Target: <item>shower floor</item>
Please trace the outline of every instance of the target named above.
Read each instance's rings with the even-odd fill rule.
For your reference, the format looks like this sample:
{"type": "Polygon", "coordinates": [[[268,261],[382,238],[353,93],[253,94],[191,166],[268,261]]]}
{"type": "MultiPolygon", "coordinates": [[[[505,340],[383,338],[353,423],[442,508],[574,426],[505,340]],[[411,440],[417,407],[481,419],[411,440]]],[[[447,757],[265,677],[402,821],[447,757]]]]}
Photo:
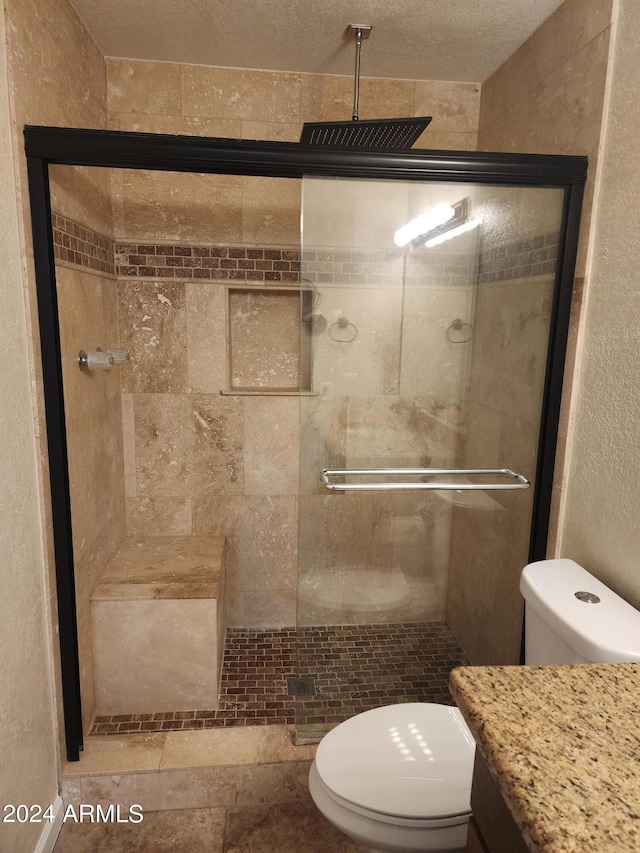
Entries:
{"type": "Polygon", "coordinates": [[[464,653],[445,623],[434,623],[311,627],[268,630],[227,629],[219,708],[96,717],[90,731],[91,735],[165,731],[248,725],[293,724],[310,739],[357,713],[387,704],[418,701],[454,704],[448,689],[449,672],[456,666],[469,664],[464,653]],[[315,694],[295,697],[287,692],[287,678],[313,679],[315,694]]]}

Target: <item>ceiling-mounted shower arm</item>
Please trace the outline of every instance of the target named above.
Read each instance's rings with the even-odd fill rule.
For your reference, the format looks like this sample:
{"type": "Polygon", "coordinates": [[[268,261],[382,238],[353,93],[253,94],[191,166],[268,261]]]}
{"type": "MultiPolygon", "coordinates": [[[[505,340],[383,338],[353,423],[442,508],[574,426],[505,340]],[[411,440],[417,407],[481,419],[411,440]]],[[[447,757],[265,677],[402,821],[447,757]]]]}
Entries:
{"type": "Polygon", "coordinates": [[[345,148],[384,152],[408,151],[417,140],[430,122],[432,118],[427,116],[392,119],[359,120],[359,79],[361,42],[371,34],[372,25],[349,24],[344,37],[356,36],[356,55],[353,118],[347,121],[313,122],[305,122],[300,137],[301,144],[305,145],[324,146],[336,149],[345,148]]]}
{"type": "Polygon", "coordinates": [[[372,25],[365,25],[349,24],[346,31],[347,35],[354,34],[356,42],[355,59],[355,72],[353,109],[352,120],[359,121],[359,87],[360,69],[361,47],[363,39],[369,38],[372,29],[372,25]]]}

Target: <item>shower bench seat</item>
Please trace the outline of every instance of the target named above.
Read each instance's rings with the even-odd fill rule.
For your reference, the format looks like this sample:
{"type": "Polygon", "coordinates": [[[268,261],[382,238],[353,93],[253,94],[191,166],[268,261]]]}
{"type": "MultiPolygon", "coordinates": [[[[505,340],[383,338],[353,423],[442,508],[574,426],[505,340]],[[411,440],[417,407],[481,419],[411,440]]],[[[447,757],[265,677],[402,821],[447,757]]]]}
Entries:
{"type": "Polygon", "coordinates": [[[108,562],[91,599],[95,702],[98,714],[125,714],[217,708],[225,632],[224,605],[225,571],[225,541],[223,537],[164,537],[127,538],[108,562]]]}

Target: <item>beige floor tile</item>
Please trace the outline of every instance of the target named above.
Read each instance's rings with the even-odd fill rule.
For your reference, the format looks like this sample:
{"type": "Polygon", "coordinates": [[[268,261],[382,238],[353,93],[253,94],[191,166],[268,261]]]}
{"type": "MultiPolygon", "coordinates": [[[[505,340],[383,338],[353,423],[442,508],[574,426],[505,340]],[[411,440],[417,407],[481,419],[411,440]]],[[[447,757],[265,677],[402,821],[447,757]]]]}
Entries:
{"type": "Polygon", "coordinates": [[[295,746],[294,741],[294,726],[265,726],[260,728],[260,735],[258,743],[258,763],[264,763],[298,761],[308,761],[313,760],[317,745],[303,745],[295,746]]]}
{"type": "Polygon", "coordinates": [[[192,810],[153,812],[145,814],[141,823],[64,823],[53,853],[135,853],[205,853],[223,853],[225,814],[224,809],[198,809],[192,810]]]}
{"type": "Polygon", "coordinates": [[[63,769],[63,775],[80,776],[88,774],[115,773],[155,770],[159,768],[166,737],[165,733],[154,733],[145,735],[129,734],[121,736],[115,735],[90,737],[85,740],[84,748],[79,762],[67,763],[63,769]]]}
{"type": "Polygon", "coordinates": [[[168,732],[159,768],[165,770],[175,768],[228,766],[312,760],[315,754],[315,746],[295,746],[293,739],[293,727],[284,725],[229,728],[217,728],[201,730],[168,732]]]}
{"type": "Polygon", "coordinates": [[[332,826],[317,809],[309,797],[305,801],[236,809],[227,812],[224,853],[328,853],[364,853],[365,847],[348,838],[332,826]]]}
{"type": "Polygon", "coordinates": [[[216,728],[201,730],[168,732],[160,764],[161,769],[254,764],[258,762],[258,752],[265,727],[241,727],[233,728],[216,728]]]}

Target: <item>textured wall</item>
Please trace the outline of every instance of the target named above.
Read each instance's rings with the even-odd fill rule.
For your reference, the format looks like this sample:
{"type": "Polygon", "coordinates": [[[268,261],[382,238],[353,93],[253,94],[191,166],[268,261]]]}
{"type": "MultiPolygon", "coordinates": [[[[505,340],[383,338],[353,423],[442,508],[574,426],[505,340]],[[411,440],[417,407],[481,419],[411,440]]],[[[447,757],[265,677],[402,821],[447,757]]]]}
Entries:
{"type": "Polygon", "coordinates": [[[640,224],[637,199],[640,188],[640,157],[637,140],[640,129],[640,109],[637,98],[640,76],[636,50],[640,39],[640,10],[635,0],[620,0],[614,54],[608,120],[604,142],[601,183],[596,209],[595,242],[582,343],[576,407],[565,505],[561,525],[561,555],[576,559],[640,609],[640,574],[637,567],[640,541],[640,488],[637,481],[640,468],[639,416],[640,356],[638,337],[640,326],[640,300],[637,283],[637,270],[640,254],[637,237],[640,224]]]}
{"type": "MultiPolygon", "coordinates": [[[[0,789],[3,803],[52,803],[57,792],[55,746],[44,586],[44,569],[33,419],[24,295],[22,281],[9,109],[7,89],[4,16],[0,20],[0,184],[3,202],[0,208],[0,256],[3,272],[3,296],[0,317],[0,350],[3,368],[0,374],[0,476],[3,486],[0,495],[0,583],[2,590],[0,601],[0,737],[2,756],[0,763],[0,789]]],[[[34,849],[42,824],[0,824],[0,849],[23,853],[34,849]]]]}
{"type": "MultiPolygon", "coordinates": [[[[31,233],[22,131],[24,124],[94,127],[104,127],[106,123],[106,88],[104,60],[71,5],[64,0],[6,0],[6,9],[9,80],[8,86],[13,130],[14,167],[16,176],[19,217],[19,234],[28,311],[27,333],[32,347],[32,384],[34,407],[25,423],[35,423],[41,458],[46,459],[44,422],[39,361],[38,327],[32,262],[31,233]]],[[[69,170],[59,183],[53,175],[53,196],[56,204],[63,209],[75,198],[75,211],[80,206],[92,225],[105,234],[110,225],[109,174],[100,171],[69,170]]],[[[55,589],[48,495],[48,471],[44,462],[39,469],[39,505],[44,525],[48,591],[55,589]]],[[[61,703],[57,702],[58,733],[61,737],[61,703]]],[[[52,628],[55,637],[55,597],[53,597],[52,628]]],[[[54,666],[58,671],[57,652],[54,640],[54,666]]]]}

